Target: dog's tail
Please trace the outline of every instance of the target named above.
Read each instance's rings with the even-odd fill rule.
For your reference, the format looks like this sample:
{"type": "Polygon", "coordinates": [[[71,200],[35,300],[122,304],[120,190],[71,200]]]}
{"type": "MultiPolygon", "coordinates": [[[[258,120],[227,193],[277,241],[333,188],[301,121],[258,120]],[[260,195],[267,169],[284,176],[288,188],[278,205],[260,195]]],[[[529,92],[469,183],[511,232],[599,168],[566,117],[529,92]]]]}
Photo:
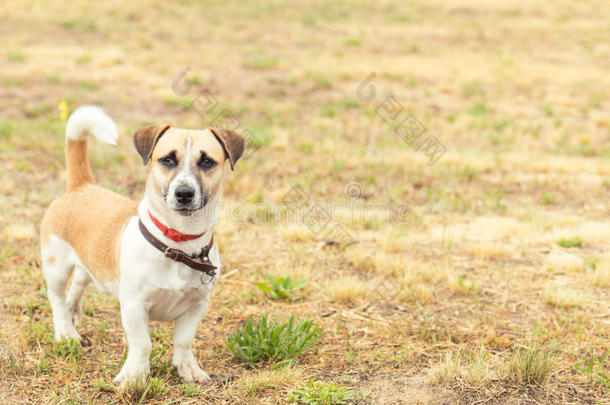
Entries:
{"type": "Polygon", "coordinates": [[[95,182],[90,166],[87,151],[87,139],[88,135],[92,135],[100,141],[106,143],[116,145],[118,137],[118,130],[113,120],[99,107],[90,105],[78,107],[70,116],[66,126],[66,149],[67,183],[68,191],[71,191],[84,184],[95,182]]]}

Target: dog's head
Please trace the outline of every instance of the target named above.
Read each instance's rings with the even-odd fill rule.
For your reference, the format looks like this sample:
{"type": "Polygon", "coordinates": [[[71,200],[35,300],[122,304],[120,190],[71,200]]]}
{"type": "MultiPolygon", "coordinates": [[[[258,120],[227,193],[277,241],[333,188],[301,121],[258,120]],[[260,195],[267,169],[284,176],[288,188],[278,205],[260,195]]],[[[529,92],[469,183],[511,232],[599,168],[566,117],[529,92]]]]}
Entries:
{"type": "Polygon", "coordinates": [[[219,201],[225,161],[228,160],[232,169],[245,150],[245,141],[242,136],[230,130],[218,129],[195,130],[175,128],[165,124],[165,126],[151,126],[139,129],[134,134],[134,144],[145,165],[149,166],[150,172],[147,184],[147,194],[159,202],[163,201],[167,208],[183,216],[190,216],[202,209],[211,201],[219,201]]]}

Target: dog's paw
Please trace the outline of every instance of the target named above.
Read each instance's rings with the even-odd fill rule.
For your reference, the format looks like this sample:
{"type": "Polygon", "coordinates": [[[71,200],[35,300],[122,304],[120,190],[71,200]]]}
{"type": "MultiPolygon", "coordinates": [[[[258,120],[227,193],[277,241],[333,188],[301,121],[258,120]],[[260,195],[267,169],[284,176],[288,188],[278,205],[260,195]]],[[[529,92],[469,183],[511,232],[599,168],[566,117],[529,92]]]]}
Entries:
{"type": "Polygon", "coordinates": [[[124,366],[119,373],[113,380],[114,383],[124,387],[130,384],[136,384],[145,381],[148,376],[148,370],[141,368],[133,368],[124,366]]]}
{"type": "Polygon", "coordinates": [[[68,330],[56,330],[55,335],[55,342],[59,342],[65,338],[72,338],[80,342],[81,341],[81,337],[74,327],[70,327],[72,328],[65,328],[68,330]]]}
{"type": "Polygon", "coordinates": [[[193,367],[190,365],[178,367],[178,373],[181,378],[186,382],[194,382],[201,383],[206,382],[211,380],[210,376],[198,366],[193,367]]]}
{"type": "Polygon", "coordinates": [[[201,383],[209,381],[211,379],[209,375],[199,367],[194,357],[190,359],[179,362],[181,363],[174,364],[176,368],[178,375],[186,382],[196,382],[201,383]]]}

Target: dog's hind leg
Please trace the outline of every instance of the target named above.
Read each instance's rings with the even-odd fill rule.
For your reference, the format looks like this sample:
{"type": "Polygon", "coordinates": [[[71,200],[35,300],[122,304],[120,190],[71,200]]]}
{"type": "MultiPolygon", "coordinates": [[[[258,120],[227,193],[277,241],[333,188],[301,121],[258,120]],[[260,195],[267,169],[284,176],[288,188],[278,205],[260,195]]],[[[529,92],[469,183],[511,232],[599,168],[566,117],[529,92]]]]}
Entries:
{"type": "Polygon", "coordinates": [[[80,340],[80,336],[74,326],[66,301],[66,287],[68,280],[74,269],[76,264],[72,256],[74,256],[73,251],[69,244],[56,238],[52,237],[50,241],[42,247],[42,269],[47,285],[47,293],[51,306],[52,311],[55,335],[55,340],[58,341],[63,337],[71,337],[80,340]]]}
{"type": "Polygon", "coordinates": [[[91,278],[85,269],[77,265],[75,270],[74,277],[70,286],[67,298],[67,306],[71,316],[72,321],[75,326],[79,326],[82,321],[82,300],[85,289],[91,280],[91,278]]]}

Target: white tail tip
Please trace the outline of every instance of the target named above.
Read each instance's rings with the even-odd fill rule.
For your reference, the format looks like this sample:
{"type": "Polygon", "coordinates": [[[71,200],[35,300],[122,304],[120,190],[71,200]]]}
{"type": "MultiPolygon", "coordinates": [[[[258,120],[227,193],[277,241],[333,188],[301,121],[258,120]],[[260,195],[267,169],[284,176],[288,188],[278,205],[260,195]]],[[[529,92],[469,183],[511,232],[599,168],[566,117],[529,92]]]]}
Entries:
{"type": "Polygon", "coordinates": [[[87,105],[77,108],[70,116],[66,125],[66,137],[73,140],[80,140],[84,139],[91,134],[100,141],[106,143],[116,145],[118,138],[118,130],[114,122],[100,107],[91,105],[87,105]]]}

